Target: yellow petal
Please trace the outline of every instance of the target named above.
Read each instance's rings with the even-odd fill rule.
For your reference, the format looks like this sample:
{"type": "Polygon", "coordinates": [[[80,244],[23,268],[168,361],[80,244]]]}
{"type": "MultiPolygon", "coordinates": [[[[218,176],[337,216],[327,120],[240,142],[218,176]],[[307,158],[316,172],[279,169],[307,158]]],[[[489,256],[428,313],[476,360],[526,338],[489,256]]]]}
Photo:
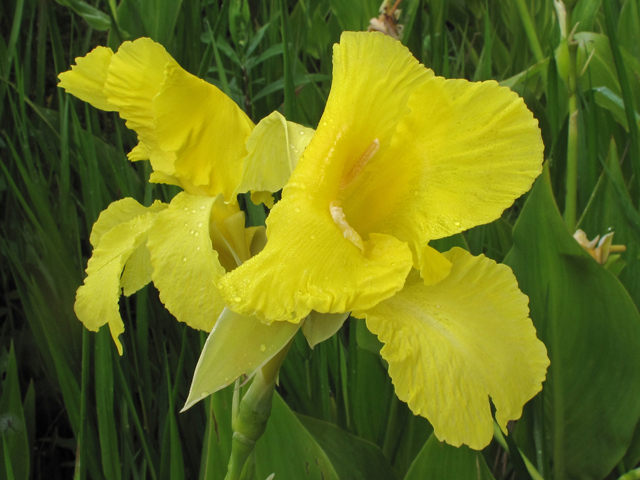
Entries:
{"type": "Polygon", "coordinates": [[[138,291],[152,281],[151,275],[153,270],[151,263],[150,254],[145,244],[140,244],[133,252],[125,265],[120,282],[125,296],[130,296],[138,291]]]}
{"type": "Polygon", "coordinates": [[[140,216],[150,212],[159,212],[165,209],[168,205],[156,200],[149,208],[145,207],[132,198],[125,198],[120,200],[113,202],[102,212],[93,226],[90,238],[91,245],[95,248],[99,243],[102,236],[117,225],[121,224],[140,216]]]}
{"type": "Polygon", "coordinates": [[[236,194],[250,191],[267,192],[276,192],[282,189],[288,180],[297,163],[300,156],[304,151],[313,136],[315,130],[287,121],[279,112],[275,111],[258,123],[246,142],[246,147],[248,154],[244,160],[242,176],[242,182],[237,186],[236,194]]]}
{"type": "Polygon", "coordinates": [[[259,205],[262,203],[270,209],[272,208],[275,202],[273,197],[272,192],[266,191],[251,191],[251,200],[255,205],[259,205]]]}
{"type": "Polygon", "coordinates": [[[350,218],[341,216],[340,198],[343,182],[348,185],[369,160],[389,148],[397,123],[410,112],[407,103],[412,91],[432,75],[397,41],[376,33],[343,33],[340,44],[334,47],[334,80],[326,108],[318,129],[307,147],[283,193],[283,198],[272,210],[267,222],[269,240],[263,252],[223,278],[219,285],[226,300],[232,309],[247,315],[255,314],[264,321],[283,320],[298,321],[312,310],[324,313],[337,313],[371,306],[400,289],[413,261],[408,246],[389,235],[381,235],[374,232],[364,237],[350,226],[350,218]]]}
{"type": "Polygon", "coordinates": [[[462,249],[455,248],[444,255],[454,264],[449,276],[434,286],[425,286],[416,270],[411,274],[404,289],[395,296],[358,315],[366,317],[369,329],[385,344],[380,353],[389,362],[389,372],[399,398],[408,403],[413,412],[426,417],[431,423],[438,439],[456,446],[466,444],[475,449],[483,449],[492,440],[493,428],[489,396],[496,408],[496,420],[505,433],[507,421],[520,418],[523,405],[541,389],[549,362],[544,345],[536,337],[536,333],[528,314],[528,298],[519,291],[516,280],[510,269],[483,256],[474,257],[462,249]]]}
{"type": "Polygon", "coordinates": [[[154,225],[150,231],[147,246],[151,254],[151,263],[153,267],[152,279],[160,294],[160,298],[167,308],[178,320],[198,329],[210,331],[225,306],[214,282],[225,272],[219,261],[217,252],[213,250],[209,232],[209,224],[215,199],[210,197],[196,197],[183,192],[176,195],[166,210],[160,213],[154,225]]]}
{"type": "Polygon", "coordinates": [[[448,276],[451,270],[452,266],[451,262],[442,254],[433,248],[427,245],[426,248],[419,250],[418,267],[425,284],[426,285],[433,285],[441,281],[448,276]]]}
{"type": "Polygon", "coordinates": [[[77,291],[74,309],[78,317],[89,331],[98,331],[101,326],[108,323],[114,341],[120,354],[122,354],[122,346],[118,338],[120,334],[124,332],[124,325],[120,315],[118,302],[121,294],[121,275],[126,263],[133,252],[145,242],[150,229],[159,214],[152,211],[114,226],[102,235],[89,260],[87,268],[87,275],[82,286],[77,291]]]}
{"type": "Polygon", "coordinates": [[[235,202],[234,192],[241,179],[243,160],[247,153],[245,143],[253,128],[253,124],[237,105],[217,88],[183,70],[161,45],[146,37],[123,43],[116,54],[105,48],[98,48],[85,57],[77,59],[77,64],[71,71],[61,74],[61,87],[102,109],[118,111],[128,127],[136,131],[139,143],[128,156],[133,161],[149,159],[154,170],[150,181],[181,185],[189,194],[214,196],[223,192],[227,201],[235,202]]]}
{"type": "Polygon", "coordinates": [[[407,104],[413,111],[400,122],[391,147],[365,170],[355,192],[344,202],[344,210],[356,230],[363,232],[373,231],[392,234],[408,242],[418,251],[430,240],[445,237],[494,220],[521,195],[529,189],[541,170],[543,155],[543,144],[536,120],[518,95],[492,81],[477,83],[433,77],[416,90],[407,104]]]}
{"type": "Polygon", "coordinates": [[[303,322],[302,326],[302,330],[311,348],[333,336],[342,326],[347,318],[349,317],[349,313],[324,314],[312,311],[303,322]]]}
{"type": "Polygon", "coordinates": [[[158,144],[162,152],[170,152],[176,157],[174,171],[164,171],[178,178],[189,193],[189,185],[202,188],[207,195],[212,196],[222,193],[227,201],[235,201],[234,190],[241,180],[243,159],[247,154],[245,143],[253,128],[253,123],[232,100],[212,85],[188,73],[177,65],[167,65],[165,80],[161,90],[152,103],[156,117],[156,132],[158,144]]]}
{"type": "Polygon", "coordinates": [[[59,87],[64,88],[66,92],[75,96],[99,109],[107,111],[116,111],[117,107],[109,103],[106,95],[104,91],[104,86],[107,79],[108,69],[113,53],[110,48],[98,46],[84,57],[79,57],[75,59],[76,63],[71,70],[61,73],[58,77],[60,80],[59,87]]]}
{"type": "Polygon", "coordinates": [[[245,317],[225,308],[218,319],[206,342],[197,364],[187,400],[182,411],[186,410],[202,399],[228,385],[244,374],[250,377],[282,349],[291,339],[301,326],[282,321],[272,325],[266,325],[253,317],[245,317]]]}

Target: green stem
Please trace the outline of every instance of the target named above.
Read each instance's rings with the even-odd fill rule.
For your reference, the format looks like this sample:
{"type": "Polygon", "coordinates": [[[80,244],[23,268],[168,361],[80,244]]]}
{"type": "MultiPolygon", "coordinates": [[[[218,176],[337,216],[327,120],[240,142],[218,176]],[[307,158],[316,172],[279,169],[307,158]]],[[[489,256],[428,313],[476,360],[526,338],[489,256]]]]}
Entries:
{"type": "Polygon", "coordinates": [[[292,342],[286,346],[257,372],[248,391],[240,403],[237,416],[234,420],[234,431],[232,439],[232,451],[225,480],[240,480],[246,462],[253,451],[256,443],[265,431],[271,411],[273,395],[278,373],[292,342]]]}
{"type": "Polygon", "coordinates": [[[536,30],[528,10],[525,0],[516,0],[516,3],[520,17],[532,51],[537,62],[540,62],[544,60],[544,56],[537,35],[536,30]]]}
{"type": "Polygon", "coordinates": [[[577,211],[577,186],[578,164],[578,126],[577,119],[578,115],[577,96],[577,43],[573,40],[572,23],[572,7],[567,6],[566,15],[566,27],[568,32],[571,32],[567,38],[569,53],[569,75],[568,79],[569,107],[569,122],[568,131],[567,154],[566,191],[564,217],[566,225],[571,233],[575,230],[577,211]]]}
{"type": "Polygon", "coordinates": [[[84,328],[82,330],[82,357],[81,388],[80,417],[80,432],[78,438],[78,446],[77,451],[76,466],[74,474],[74,480],[83,480],[86,476],[86,453],[85,451],[87,431],[87,416],[88,400],[90,377],[90,359],[91,350],[90,339],[90,334],[88,330],[84,328]]]}

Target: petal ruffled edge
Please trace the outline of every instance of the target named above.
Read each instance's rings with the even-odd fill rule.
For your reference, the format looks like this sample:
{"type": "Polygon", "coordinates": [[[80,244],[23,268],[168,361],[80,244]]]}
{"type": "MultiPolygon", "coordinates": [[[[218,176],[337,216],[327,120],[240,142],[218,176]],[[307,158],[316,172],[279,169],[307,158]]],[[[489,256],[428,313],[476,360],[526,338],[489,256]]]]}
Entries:
{"type": "Polygon", "coordinates": [[[425,286],[415,270],[410,275],[404,289],[393,297],[364,312],[354,313],[358,317],[365,317],[370,330],[385,344],[380,354],[389,362],[389,372],[399,398],[407,402],[414,413],[424,416],[431,422],[437,438],[455,446],[466,444],[475,449],[483,449],[493,437],[493,423],[489,402],[490,395],[496,408],[496,420],[505,433],[507,421],[519,418],[524,404],[541,390],[549,362],[544,344],[536,338],[535,329],[528,315],[528,299],[518,288],[516,279],[510,269],[483,256],[474,257],[462,249],[455,248],[444,254],[453,264],[450,276],[434,286],[425,286]]]}

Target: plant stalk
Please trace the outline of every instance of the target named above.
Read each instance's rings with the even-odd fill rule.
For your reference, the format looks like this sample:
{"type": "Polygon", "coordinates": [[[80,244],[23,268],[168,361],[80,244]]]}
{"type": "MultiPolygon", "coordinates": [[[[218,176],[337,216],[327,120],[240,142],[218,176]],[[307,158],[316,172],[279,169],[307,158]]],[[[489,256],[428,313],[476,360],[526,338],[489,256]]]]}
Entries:
{"type": "Polygon", "coordinates": [[[577,50],[578,46],[573,37],[572,18],[573,6],[568,4],[566,10],[566,28],[569,33],[567,40],[569,52],[569,71],[568,82],[569,106],[569,121],[568,130],[567,153],[566,190],[564,218],[568,229],[571,233],[575,230],[577,213],[577,186],[578,164],[578,117],[577,94],[577,50]]]}
{"type": "Polygon", "coordinates": [[[232,451],[225,480],[240,480],[246,462],[253,451],[256,443],[266,430],[267,422],[271,412],[273,395],[279,370],[287,354],[292,341],[287,345],[270,360],[257,372],[249,389],[239,404],[237,417],[233,420],[234,430],[232,441],[232,451]]]}

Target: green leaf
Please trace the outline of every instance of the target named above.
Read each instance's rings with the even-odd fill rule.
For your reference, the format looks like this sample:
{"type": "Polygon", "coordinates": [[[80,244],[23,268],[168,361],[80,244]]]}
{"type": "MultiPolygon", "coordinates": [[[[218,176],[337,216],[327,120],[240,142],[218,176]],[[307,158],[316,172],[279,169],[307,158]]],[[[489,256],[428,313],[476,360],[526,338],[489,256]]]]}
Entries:
{"type": "Polygon", "coordinates": [[[98,429],[104,476],[109,479],[119,480],[121,476],[121,466],[118,445],[118,434],[115,419],[113,400],[114,380],[113,376],[112,347],[112,342],[108,327],[104,325],[96,335],[95,356],[95,393],[96,397],[95,404],[98,421],[98,429]]]}
{"type": "Polygon", "coordinates": [[[378,10],[381,2],[378,0],[359,0],[347,2],[340,0],[330,0],[332,14],[335,15],[339,23],[343,30],[354,31],[359,31],[366,30],[371,18],[377,18],[379,14],[378,10]]]}
{"type": "Polygon", "coordinates": [[[379,447],[367,441],[346,432],[333,424],[310,417],[298,414],[297,417],[327,455],[341,480],[353,479],[390,480],[397,478],[393,469],[384,456],[379,447]]]}
{"type": "Polygon", "coordinates": [[[7,361],[6,377],[2,383],[2,395],[0,399],[0,441],[3,445],[3,454],[0,460],[0,478],[6,473],[8,478],[12,477],[18,480],[28,480],[29,476],[30,456],[26,425],[20,391],[17,364],[14,347],[12,341],[7,361]]]}
{"type": "Polygon", "coordinates": [[[481,452],[475,451],[464,445],[458,448],[449,445],[443,442],[439,442],[433,433],[412,464],[403,480],[456,480],[465,479],[494,480],[481,452]]]}
{"type": "Polygon", "coordinates": [[[212,393],[232,383],[241,375],[246,374],[249,378],[288,343],[301,325],[288,322],[275,322],[271,325],[266,325],[254,317],[246,317],[225,308],[218,319],[206,342],[195,370],[188,398],[182,411],[190,408],[196,403],[212,393]]]}
{"type": "Polygon", "coordinates": [[[549,432],[553,452],[544,452],[552,457],[554,478],[603,478],[615,467],[627,450],[640,415],[640,351],[637,347],[637,340],[640,336],[640,315],[628,294],[617,278],[584,251],[567,231],[554,200],[547,167],[531,191],[513,231],[514,245],[504,262],[513,269],[522,291],[530,297],[531,316],[540,338],[546,345],[551,363],[542,394],[545,406],[545,431],[549,432]]]}
{"type": "Polygon", "coordinates": [[[273,400],[272,412],[265,433],[256,444],[255,453],[255,479],[265,479],[275,472],[275,479],[299,479],[336,480],[340,478],[327,455],[313,437],[279,395],[275,392],[273,400]]]}
{"type": "Polygon", "coordinates": [[[60,4],[68,7],[83,18],[91,27],[97,30],[104,31],[108,30],[111,26],[111,22],[108,15],[92,6],[81,0],[55,0],[60,4]]]}

